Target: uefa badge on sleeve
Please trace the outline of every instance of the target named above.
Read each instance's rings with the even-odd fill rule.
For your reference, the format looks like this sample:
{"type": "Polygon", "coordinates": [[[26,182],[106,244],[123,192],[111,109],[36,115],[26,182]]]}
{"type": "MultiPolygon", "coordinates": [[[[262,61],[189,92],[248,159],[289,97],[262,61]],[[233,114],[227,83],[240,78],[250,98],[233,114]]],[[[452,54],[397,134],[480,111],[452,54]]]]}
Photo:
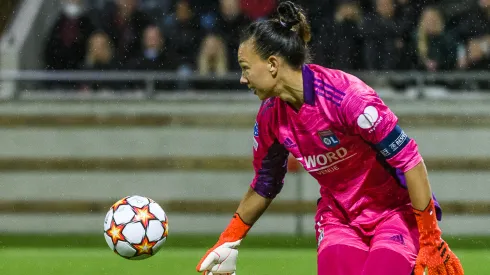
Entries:
{"type": "Polygon", "coordinates": [[[324,230],[325,229],[322,228],[318,229],[317,245],[317,248],[319,248],[324,238],[324,230]]]}
{"type": "Polygon", "coordinates": [[[318,134],[324,145],[329,148],[337,146],[340,142],[339,140],[334,133],[330,130],[322,130],[324,131],[319,131],[318,134]]]}
{"type": "Polygon", "coordinates": [[[255,122],[253,133],[254,137],[253,138],[253,147],[256,152],[258,149],[259,144],[257,140],[258,136],[259,136],[258,129],[258,124],[259,123],[255,122]]]}

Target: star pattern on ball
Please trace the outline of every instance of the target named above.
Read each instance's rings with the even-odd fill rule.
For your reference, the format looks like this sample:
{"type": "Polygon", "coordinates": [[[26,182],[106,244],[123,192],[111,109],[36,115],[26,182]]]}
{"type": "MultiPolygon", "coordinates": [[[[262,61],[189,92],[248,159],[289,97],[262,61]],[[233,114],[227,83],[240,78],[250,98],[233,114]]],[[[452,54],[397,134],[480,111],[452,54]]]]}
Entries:
{"type": "Polygon", "coordinates": [[[125,226],[124,224],[118,225],[116,225],[114,221],[112,221],[111,226],[106,232],[108,236],[112,239],[113,244],[116,245],[119,240],[124,241],[126,241],[126,239],[122,233],[123,230],[125,226]]]}
{"type": "Polygon", "coordinates": [[[115,212],[120,205],[127,204],[127,198],[123,198],[121,199],[115,203],[114,203],[112,207],[114,212],[115,212]]]}
{"type": "Polygon", "coordinates": [[[134,213],[135,211],[135,215],[133,219],[133,222],[140,222],[142,223],[144,228],[148,228],[149,222],[151,220],[156,219],[156,217],[150,212],[148,204],[142,208],[133,207],[134,213]]]}
{"type": "Polygon", "coordinates": [[[164,232],[162,238],[166,238],[168,234],[168,221],[166,220],[164,221],[162,221],[163,229],[164,227],[164,232]]]}
{"type": "Polygon", "coordinates": [[[152,255],[152,250],[153,246],[155,246],[157,242],[150,242],[146,236],[145,236],[141,243],[139,244],[134,244],[134,248],[136,249],[136,256],[144,255],[145,254],[152,255]]]}

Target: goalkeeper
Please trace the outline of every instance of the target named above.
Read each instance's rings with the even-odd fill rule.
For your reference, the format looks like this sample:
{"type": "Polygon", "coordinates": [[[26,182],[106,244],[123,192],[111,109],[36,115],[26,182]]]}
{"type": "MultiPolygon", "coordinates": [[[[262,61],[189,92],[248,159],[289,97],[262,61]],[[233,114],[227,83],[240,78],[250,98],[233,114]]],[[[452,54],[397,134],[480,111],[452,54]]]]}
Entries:
{"type": "Polygon", "coordinates": [[[411,275],[422,275],[427,268],[429,275],[463,275],[463,270],[459,260],[442,238],[438,222],[441,218],[441,210],[431,190],[425,165],[415,142],[398,125],[398,119],[371,88],[357,78],[343,72],[307,63],[310,29],[303,10],[288,0],[278,5],[279,18],[252,23],[242,34],[238,55],[238,61],[242,69],[241,83],[247,85],[262,101],[254,128],[253,147],[255,176],[231,221],[214,246],[208,250],[196,267],[197,271],[207,275],[235,274],[239,244],[282,188],[287,166],[288,155],[292,154],[319,183],[321,197],[318,201],[316,217],[318,275],[411,275]]]}

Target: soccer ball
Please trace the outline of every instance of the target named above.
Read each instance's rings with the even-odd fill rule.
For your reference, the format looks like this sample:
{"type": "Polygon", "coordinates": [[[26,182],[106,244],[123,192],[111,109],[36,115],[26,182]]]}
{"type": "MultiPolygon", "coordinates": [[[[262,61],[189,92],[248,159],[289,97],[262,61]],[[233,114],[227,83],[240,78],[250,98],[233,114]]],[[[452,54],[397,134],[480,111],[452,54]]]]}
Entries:
{"type": "Polygon", "coordinates": [[[162,246],[166,240],[168,232],[168,220],[165,212],[156,202],[151,199],[141,196],[126,196],[113,204],[107,213],[104,222],[104,236],[107,243],[112,250],[117,254],[127,259],[136,260],[144,259],[153,256],[162,246]]]}

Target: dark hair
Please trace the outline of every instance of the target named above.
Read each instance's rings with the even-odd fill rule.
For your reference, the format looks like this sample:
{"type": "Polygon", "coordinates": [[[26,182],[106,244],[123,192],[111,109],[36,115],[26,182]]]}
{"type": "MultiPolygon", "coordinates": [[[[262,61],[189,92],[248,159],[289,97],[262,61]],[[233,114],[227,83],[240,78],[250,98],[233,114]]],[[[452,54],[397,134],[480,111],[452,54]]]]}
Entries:
{"type": "Polygon", "coordinates": [[[310,59],[309,50],[307,45],[311,38],[310,28],[304,11],[297,5],[290,1],[279,3],[277,10],[278,18],[262,21],[257,21],[250,24],[244,31],[240,39],[240,43],[253,38],[255,50],[261,58],[266,59],[272,55],[278,55],[284,58],[291,67],[299,69],[305,63],[310,59]]]}

